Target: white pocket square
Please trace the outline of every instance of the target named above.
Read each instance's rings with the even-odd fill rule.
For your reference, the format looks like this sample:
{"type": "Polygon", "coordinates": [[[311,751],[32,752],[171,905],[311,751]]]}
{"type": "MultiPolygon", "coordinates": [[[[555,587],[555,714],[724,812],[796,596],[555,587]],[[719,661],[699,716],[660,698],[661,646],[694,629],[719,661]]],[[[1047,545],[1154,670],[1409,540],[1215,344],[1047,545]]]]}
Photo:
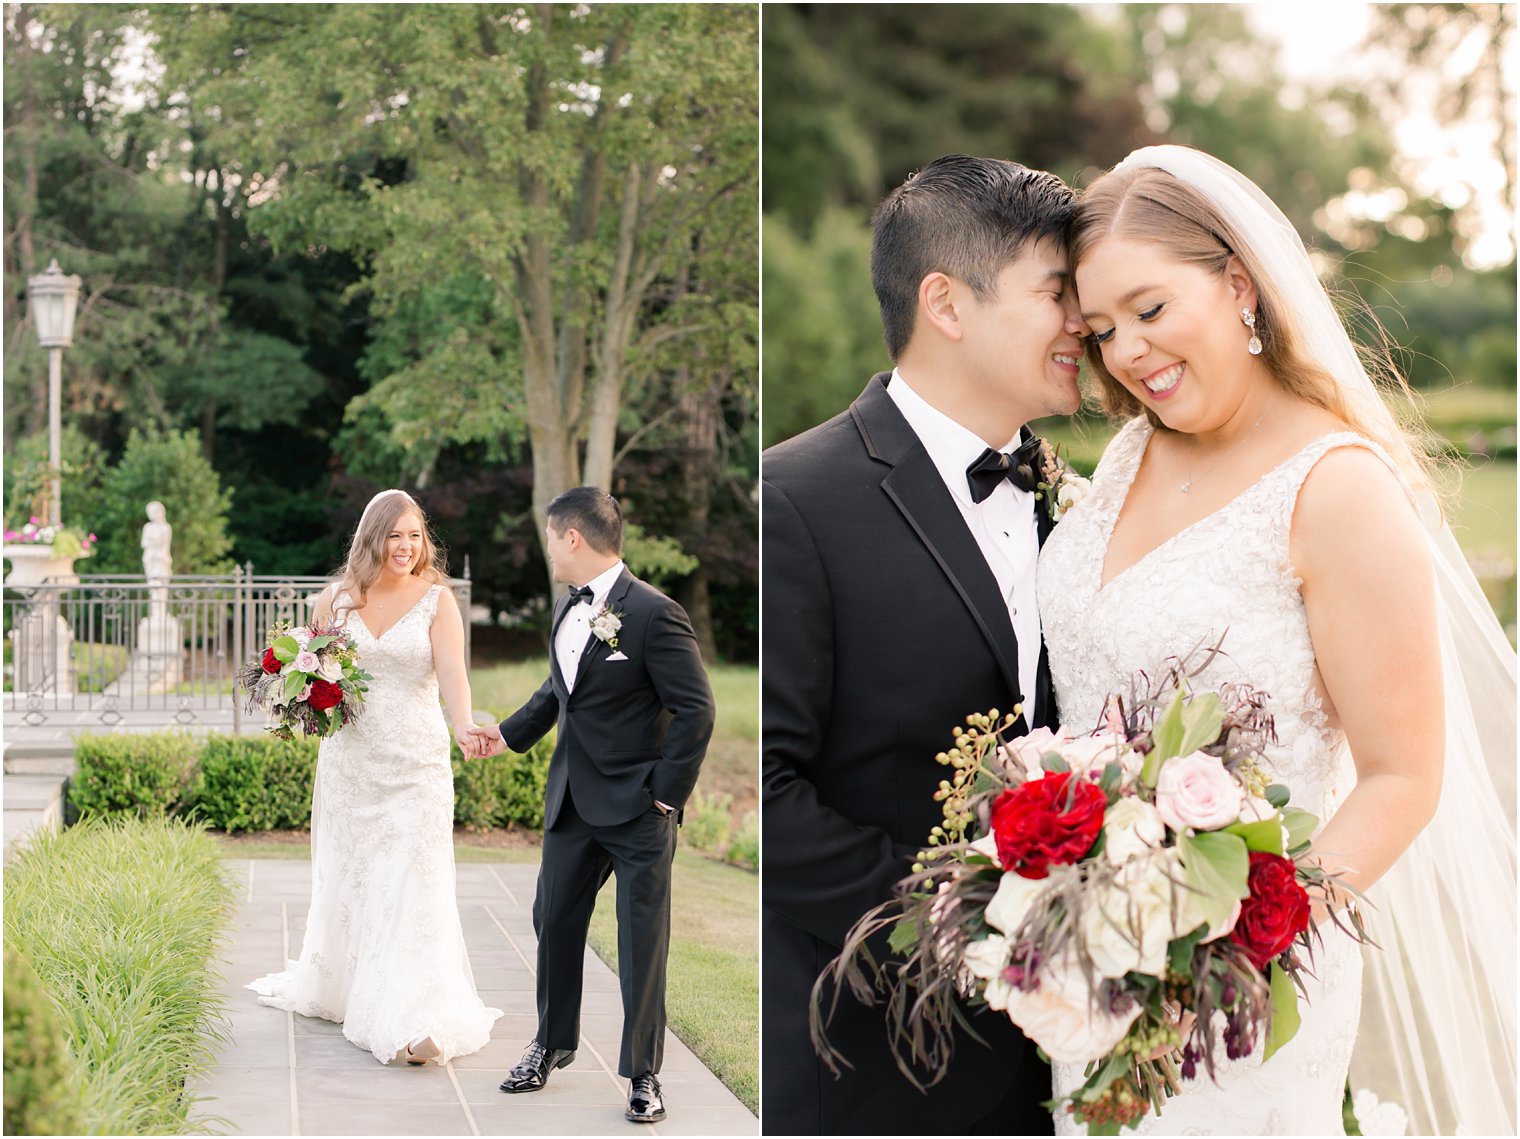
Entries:
{"type": "Polygon", "coordinates": [[[622,661],[630,659],[622,651],[616,651],[606,659],[609,661],[622,661]]]}

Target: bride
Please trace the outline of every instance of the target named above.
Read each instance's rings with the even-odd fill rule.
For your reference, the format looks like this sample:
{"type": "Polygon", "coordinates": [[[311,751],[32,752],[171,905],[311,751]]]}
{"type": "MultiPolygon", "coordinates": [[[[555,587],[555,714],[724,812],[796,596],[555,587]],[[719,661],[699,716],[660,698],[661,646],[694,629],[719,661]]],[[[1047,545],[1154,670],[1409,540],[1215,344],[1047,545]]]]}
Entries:
{"type": "MultiPolygon", "coordinates": [[[[1190,1082],[1140,1129],[1160,1133],[1340,1134],[1348,1067],[1357,1051],[1356,1087],[1374,1083],[1411,1113],[1416,1133],[1514,1133],[1515,859],[1513,831],[1484,766],[1514,758],[1515,658],[1439,515],[1426,458],[1382,402],[1291,226],[1259,188],[1222,162],[1188,148],[1164,145],[1136,151],[1084,193],[1070,241],[1075,284],[1090,334],[1088,357],[1109,413],[1130,419],[1105,451],[1087,498],[1069,513],[1044,547],[1038,577],[1042,621],[1062,719],[1075,731],[1098,724],[1105,694],[1123,688],[1133,673],[1222,636],[1226,656],[1194,681],[1201,688],[1239,680],[1270,692],[1278,739],[1268,758],[1296,802],[1326,821],[1314,842],[1319,860],[1368,897],[1363,916],[1378,947],[1364,953],[1321,912],[1314,972],[1297,1037],[1264,1064],[1258,1053],[1190,1082]]],[[[1054,1066],[1057,1097],[1083,1083],[1080,1067],[1054,1066]]]]}
{"type": "Polygon", "coordinates": [[[312,896],[299,960],[248,985],[266,1005],[343,1023],[344,1037],[385,1063],[402,1054],[410,1064],[447,1061],[482,1049],[501,1010],[484,1006],[476,992],[455,898],[449,734],[439,702],[440,689],[457,739],[468,749],[471,701],[465,663],[462,619],[420,507],[402,490],[386,490],[366,505],[337,581],[322,592],[315,609],[316,622],[344,625],[355,637],[361,665],[372,677],[360,717],[320,744],[312,811],[312,896]]]}

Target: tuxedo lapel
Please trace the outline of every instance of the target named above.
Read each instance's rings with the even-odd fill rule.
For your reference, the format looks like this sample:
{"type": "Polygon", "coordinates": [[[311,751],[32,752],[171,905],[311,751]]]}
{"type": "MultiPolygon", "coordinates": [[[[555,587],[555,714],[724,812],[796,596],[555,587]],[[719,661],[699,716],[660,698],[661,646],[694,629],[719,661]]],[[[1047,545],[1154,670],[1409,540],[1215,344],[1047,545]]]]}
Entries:
{"type": "Polygon", "coordinates": [[[892,465],[881,485],[949,579],[958,596],[972,614],[1013,693],[1022,693],[1018,678],[1018,648],[1008,611],[995,577],[930,456],[887,394],[884,374],[876,377],[850,409],[869,452],[876,460],[892,465]]]}
{"type": "Polygon", "coordinates": [[[568,692],[568,686],[560,666],[557,648],[557,635],[559,627],[569,612],[569,601],[567,593],[557,601],[551,625],[550,648],[551,675],[558,690],[562,693],[568,692]]]}
{"type": "MultiPolygon", "coordinates": [[[[612,653],[605,643],[598,639],[593,632],[589,632],[586,644],[579,657],[575,679],[575,690],[579,690],[594,654],[599,657],[612,653]]],[[[631,572],[625,566],[616,579],[606,598],[605,605],[613,611],[619,611],[633,580],[631,572]]],[[[597,606],[594,612],[599,613],[602,606],[597,606]]]]}

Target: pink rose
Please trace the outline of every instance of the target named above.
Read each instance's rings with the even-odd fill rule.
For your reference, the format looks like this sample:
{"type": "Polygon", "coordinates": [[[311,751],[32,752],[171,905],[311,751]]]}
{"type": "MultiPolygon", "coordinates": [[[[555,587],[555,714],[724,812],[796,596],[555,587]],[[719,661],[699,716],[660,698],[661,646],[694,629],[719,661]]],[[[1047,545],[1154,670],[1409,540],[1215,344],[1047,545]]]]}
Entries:
{"type": "Polygon", "coordinates": [[[302,651],[297,654],[292,663],[293,669],[305,673],[313,673],[319,670],[320,661],[316,653],[309,651],[302,651]]]}
{"type": "Polygon", "coordinates": [[[1201,752],[1168,760],[1163,766],[1157,782],[1155,806],[1165,822],[1175,830],[1191,827],[1204,830],[1216,829],[1234,823],[1240,816],[1243,798],[1241,787],[1224,767],[1220,758],[1201,752]]]}

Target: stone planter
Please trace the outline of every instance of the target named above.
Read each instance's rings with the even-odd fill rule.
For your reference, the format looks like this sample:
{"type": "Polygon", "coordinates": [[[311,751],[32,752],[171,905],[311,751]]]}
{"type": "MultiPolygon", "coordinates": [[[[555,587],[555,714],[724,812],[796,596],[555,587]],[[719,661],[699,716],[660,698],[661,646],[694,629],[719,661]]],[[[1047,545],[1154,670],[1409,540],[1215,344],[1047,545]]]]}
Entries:
{"type": "Polygon", "coordinates": [[[77,585],[79,580],[73,569],[75,556],[58,556],[51,545],[36,543],[5,543],[0,551],[12,567],[3,582],[6,587],[20,590],[38,589],[24,614],[10,631],[15,693],[32,695],[72,695],[76,686],[72,664],[72,631],[61,615],[60,589],[36,587],[77,585]]]}

